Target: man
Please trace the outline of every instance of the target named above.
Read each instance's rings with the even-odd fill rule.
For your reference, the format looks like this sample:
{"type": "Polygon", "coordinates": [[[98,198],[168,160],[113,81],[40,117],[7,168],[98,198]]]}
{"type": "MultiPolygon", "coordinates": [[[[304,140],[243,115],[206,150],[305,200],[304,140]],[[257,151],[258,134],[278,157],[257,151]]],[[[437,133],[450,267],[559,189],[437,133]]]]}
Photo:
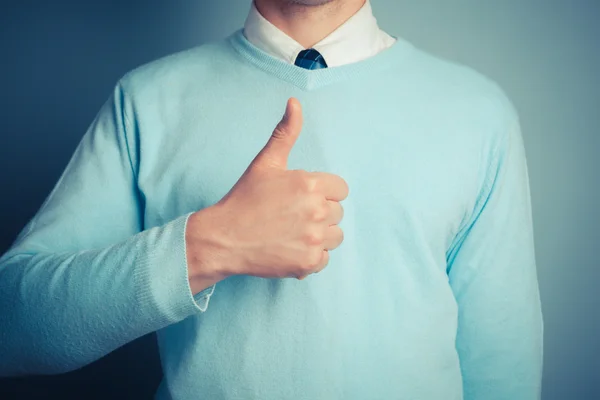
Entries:
{"type": "Polygon", "coordinates": [[[498,85],[474,71],[435,57],[379,29],[367,0],[254,0],[245,27],[226,38],[148,64],[123,77],[83,138],[52,192],[0,262],[0,375],[53,374],[81,368],[139,336],[156,331],[164,376],[156,395],[157,399],[535,399],[540,397],[543,328],[536,273],[527,167],[517,113],[498,85]]]}

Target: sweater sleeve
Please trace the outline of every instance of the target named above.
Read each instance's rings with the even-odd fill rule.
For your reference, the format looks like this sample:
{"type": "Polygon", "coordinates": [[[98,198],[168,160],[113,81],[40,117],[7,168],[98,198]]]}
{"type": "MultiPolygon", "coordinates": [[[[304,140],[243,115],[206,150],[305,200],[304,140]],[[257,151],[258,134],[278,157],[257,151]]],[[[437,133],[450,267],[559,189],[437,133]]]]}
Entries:
{"type": "Polygon", "coordinates": [[[143,199],[138,190],[131,150],[137,147],[132,145],[126,114],[129,103],[121,86],[117,85],[109,100],[105,103],[83,137],[58,181],[35,215],[19,234],[9,250],[0,259],[0,376],[62,373],[83,367],[132,340],[206,310],[214,285],[193,296],[188,279],[185,242],[185,227],[191,212],[180,216],[161,226],[143,230],[143,199]]]}
{"type": "Polygon", "coordinates": [[[456,345],[461,365],[465,400],[533,400],[541,397],[543,324],[536,268],[528,172],[518,116],[513,112],[509,127],[504,129],[489,166],[485,185],[471,218],[457,237],[448,256],[449,281],[458,305],[458,327],[456,345]]]}

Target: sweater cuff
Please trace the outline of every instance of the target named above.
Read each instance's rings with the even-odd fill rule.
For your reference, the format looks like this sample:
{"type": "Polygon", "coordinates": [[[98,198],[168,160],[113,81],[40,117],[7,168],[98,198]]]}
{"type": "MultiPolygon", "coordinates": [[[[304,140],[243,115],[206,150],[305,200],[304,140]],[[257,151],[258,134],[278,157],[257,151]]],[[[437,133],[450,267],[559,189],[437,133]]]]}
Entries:
{"type": "Polygon", "coordinates": [[[206,311],[216,285],[212,285],[193,296],[188,276],[185,235],[188,219],[194,212],[189,212],[161,226],[146,230],[147,240],[140,241],[139,257],[135,270],[136,288],[139,310],[147,313],[148,321],[154,321],[154,325],[162,327],[178,322],[192,315],[201,313],[206,311]]]}
{"type": "MultiPolygon", "coordinates": [[[[193,297],[197,307],[202,312],[206,311],[210,298],[214,291],[216,284],[213,285],[201,291],[195,295],[193,297]]],[[[188,283],[188,289],[190,293],[192,293],[190,285],[188,283]]]]}
{"type": "Polygon", "coordinates": [[[188,295],[188,298],[192,300],[196,309],[194,312],[206,312],[210,298],[214,291],[216,284],[214,284],[194,295],[193,294],[189,280],[189,273],[187,261],[187,249],[185,241],[185,234],[188,221],[190,217],[194,212],[189,212],[178,219],[183,219],[183,227],[180,236],[183,241],[183,263],[185,266],[185,281],[186,291],[188,295]]]}

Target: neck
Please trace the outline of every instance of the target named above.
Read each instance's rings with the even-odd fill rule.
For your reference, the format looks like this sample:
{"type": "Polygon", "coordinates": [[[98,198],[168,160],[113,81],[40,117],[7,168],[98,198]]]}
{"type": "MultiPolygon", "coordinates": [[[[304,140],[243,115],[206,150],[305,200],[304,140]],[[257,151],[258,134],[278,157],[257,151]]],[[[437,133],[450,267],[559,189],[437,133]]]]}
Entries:
{"type": "Polygon", "coordinates": [[[366,0],[254,0],[254,4],[261,15],[279,29],[299,43],[305,48],[310,48],[334,31],[352,16],[365,4],[366,0]]]}

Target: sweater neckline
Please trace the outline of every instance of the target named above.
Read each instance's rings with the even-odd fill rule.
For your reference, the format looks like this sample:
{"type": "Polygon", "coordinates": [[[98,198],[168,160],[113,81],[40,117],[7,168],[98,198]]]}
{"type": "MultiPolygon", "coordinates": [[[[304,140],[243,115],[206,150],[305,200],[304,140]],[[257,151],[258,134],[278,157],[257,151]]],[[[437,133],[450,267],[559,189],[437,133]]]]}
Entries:
{"type": "Polygon", "coordinates": [[[249,62],[266,72],[280,79],[288,82],[306,91],[316,90],[332,83],[365,75],[372,75],[382,70],[396,66],[408,56],[414,48],[413,44],[404,39],[393,36],[396,40],[390,47],[368,58],[356,62],[323,69],[309,70],[284,61],[275,57],[252,44],[243,34],[243,29],[239,29],[230,35],[226,40],[244,60],[249,62]]]}

